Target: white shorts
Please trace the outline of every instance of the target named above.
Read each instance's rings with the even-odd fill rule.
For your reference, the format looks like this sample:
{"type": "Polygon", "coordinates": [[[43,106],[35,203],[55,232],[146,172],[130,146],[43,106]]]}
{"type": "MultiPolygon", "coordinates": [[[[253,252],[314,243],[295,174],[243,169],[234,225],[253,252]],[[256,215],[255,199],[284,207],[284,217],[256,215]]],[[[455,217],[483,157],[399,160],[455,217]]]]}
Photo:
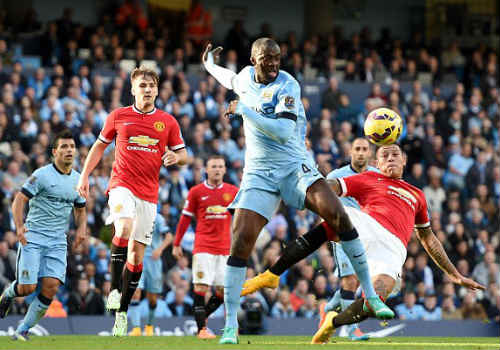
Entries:
{"type": "Polygon", "coordinates": [[[152,234],[157,211],[157,205],[153,203],[143,200],[135,196],[128,188],[122,187],[117,187],[109,190],[109,196],[108,203],[110,211],[110,215],[106,220],[106,224],[108,225],[121,218],[133,218],[133,226],[130,238],[150,246],[152,239],[152,234]]]}
{"type": "Polygon", "coordinates": [[[193,255],[192,269],[193,277],[193,284],[203,284],[211,286],[224,286],[224,280],[226,264],[229,256],[225,255],[215,255],[207,253],[198,253],[193,255]]]}
{"type": "Polygon", "coordinates": [[[381,274],[386,274],[393,278],[396,282],[393,293],[399,291],[401,284],[401,276],[404,263],[406,259],[407,251],[401,240],[376,221],[374,218],[358,209],[344,206],[345,209],[352,223],[355,227],[364,246],[366,252],[367,260],[371,277],[381,274]]]}

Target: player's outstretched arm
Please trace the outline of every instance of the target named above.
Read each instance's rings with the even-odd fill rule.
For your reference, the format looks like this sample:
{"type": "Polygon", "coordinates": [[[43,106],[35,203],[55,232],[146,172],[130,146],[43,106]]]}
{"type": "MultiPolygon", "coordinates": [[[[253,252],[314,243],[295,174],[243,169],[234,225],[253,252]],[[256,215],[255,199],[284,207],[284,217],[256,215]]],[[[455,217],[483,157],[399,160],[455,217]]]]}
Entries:
{"type": "Polygon", "coordinates": [[[233,71],[230,70],[215,64],[215,61],[218,57],[223,48],[219,46],[213,50],[211,43],[208,43],[206,47],[202,56],[202,62],[206,70],[222,85],[226,88],[233,90],[233,80],[236,75],[233,71]]]}
{"type": "Polygon", "coordinates": [[[24,224],[24,212],[26,204],[29,200],[27,196],[21,192],[18,192],[14,199],[12,206],[13,217],[16,229],[16,232],[18,240],[22,245],[26,245],[27,241],[25,235],[27,230],[24,224]]]}
{"type": "Polygon", "coordinates": [[[172,243],[173,239],[173,235],[169,232],[165,235],[164,239],[159,247],[153,251],[152,256],[153,260],[156,260],[161,257],[162,254],[165,249],[172,243]]]}
{"type": "Polygon", "coordinates": [[[424,248],[441,270],[445,272],[454,283],[464,286],[472,290],[480,289],[485,291],[485,287],[481,285],[473,280],[461,275],[450,260],[441,243],[435,235],[430,227],[426,227],[424,228],[417,228],[417,236],[424,248]]]}
{"type": "Polygon", "coordinates": [[[89,183],[88,178],[90,174],[95,168],[101,159],[103,154],[105,150],[109,144],[102,141],[98,139],[91,148],[88,154],[86,159],[78,182],[77,189],[78,193],[84,198],[88,198],[89,190],[89,183]]]}

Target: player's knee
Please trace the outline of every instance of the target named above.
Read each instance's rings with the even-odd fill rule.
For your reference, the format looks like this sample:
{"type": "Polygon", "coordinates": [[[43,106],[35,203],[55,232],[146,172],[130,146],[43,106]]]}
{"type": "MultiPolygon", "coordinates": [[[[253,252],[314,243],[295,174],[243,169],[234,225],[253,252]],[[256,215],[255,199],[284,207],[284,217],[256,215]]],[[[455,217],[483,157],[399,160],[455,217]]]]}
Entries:
{"type": "Polygon", "coordinates": [[[208,287],[207,285],[199,284],[195,284],[194,287],[194,291],[198,293],[206,293],[208,291],[208,287]]]}
{"type": "Polygon", "coordinates": [[[133,223],[132,219],[126,218],[122,218],[118,220],[118,221],[115,225],[115,235],[121,238],[128,239],[132,233],[133,223]]]}
{"type": "Polygon", "coordinates": [[[357,288],[358,284],[357,278],[353,275],[348,275],[350,276],[346,276],[341,279],[341,283],[342,289],[349,291],[355,292],[357,288]]]}
{"type": "MultiPolygon", "coordinates": [[[[327,214],[323,217],[330,227],[334,230],[340,235],[344,232],[348,231],[352,229],[351,223],[347,214],[343,208],[339,208],[337,211],[332,209],[327,212],[327,214]]],[[[339,239],[342,239],[341,235],[339,239]]]]}

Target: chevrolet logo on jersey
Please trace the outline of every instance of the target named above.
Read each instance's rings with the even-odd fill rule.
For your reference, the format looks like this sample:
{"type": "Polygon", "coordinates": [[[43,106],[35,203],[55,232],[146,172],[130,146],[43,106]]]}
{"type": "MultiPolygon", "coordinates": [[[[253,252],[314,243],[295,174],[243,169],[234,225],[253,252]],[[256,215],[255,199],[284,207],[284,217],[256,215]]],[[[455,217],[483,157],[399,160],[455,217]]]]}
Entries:
{"type": "Polygon", "coordinates": [[[158,144],[159,140],[157,139],[150,138],[149,136],[143,135],[139,135],[137,136],[133,136],[129,137],[129,143],[134,143],[143,146],[153,146],[157,144],[158,144]]]}
{"type": "Polygon", "coordinates": [[[417,201],[417,200],[413,194],[406,190],[400,187],[388,186],[388,188],[411,200],[414,203],[418,202],[417,201]]]}
{"type": "Polygon", "coordinates": [[[210,206],[206,208],[206,213],[213,214],[222,214],[227,212],[227,208],[223,206],[219,205],[213,205],[215,206],[210,206]]]}

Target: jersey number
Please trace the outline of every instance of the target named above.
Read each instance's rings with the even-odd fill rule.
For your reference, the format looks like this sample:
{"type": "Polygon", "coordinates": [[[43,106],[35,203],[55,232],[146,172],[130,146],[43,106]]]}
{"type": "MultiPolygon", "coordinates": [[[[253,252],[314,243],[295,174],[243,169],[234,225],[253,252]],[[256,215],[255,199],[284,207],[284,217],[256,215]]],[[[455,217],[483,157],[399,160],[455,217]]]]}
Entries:
{"type": "Polygon", "coordinates": [[[311,171],[311,170],[307,165],[303,164],[302,165],[302,169],[304,173],[307,173],[311,171]]]}

